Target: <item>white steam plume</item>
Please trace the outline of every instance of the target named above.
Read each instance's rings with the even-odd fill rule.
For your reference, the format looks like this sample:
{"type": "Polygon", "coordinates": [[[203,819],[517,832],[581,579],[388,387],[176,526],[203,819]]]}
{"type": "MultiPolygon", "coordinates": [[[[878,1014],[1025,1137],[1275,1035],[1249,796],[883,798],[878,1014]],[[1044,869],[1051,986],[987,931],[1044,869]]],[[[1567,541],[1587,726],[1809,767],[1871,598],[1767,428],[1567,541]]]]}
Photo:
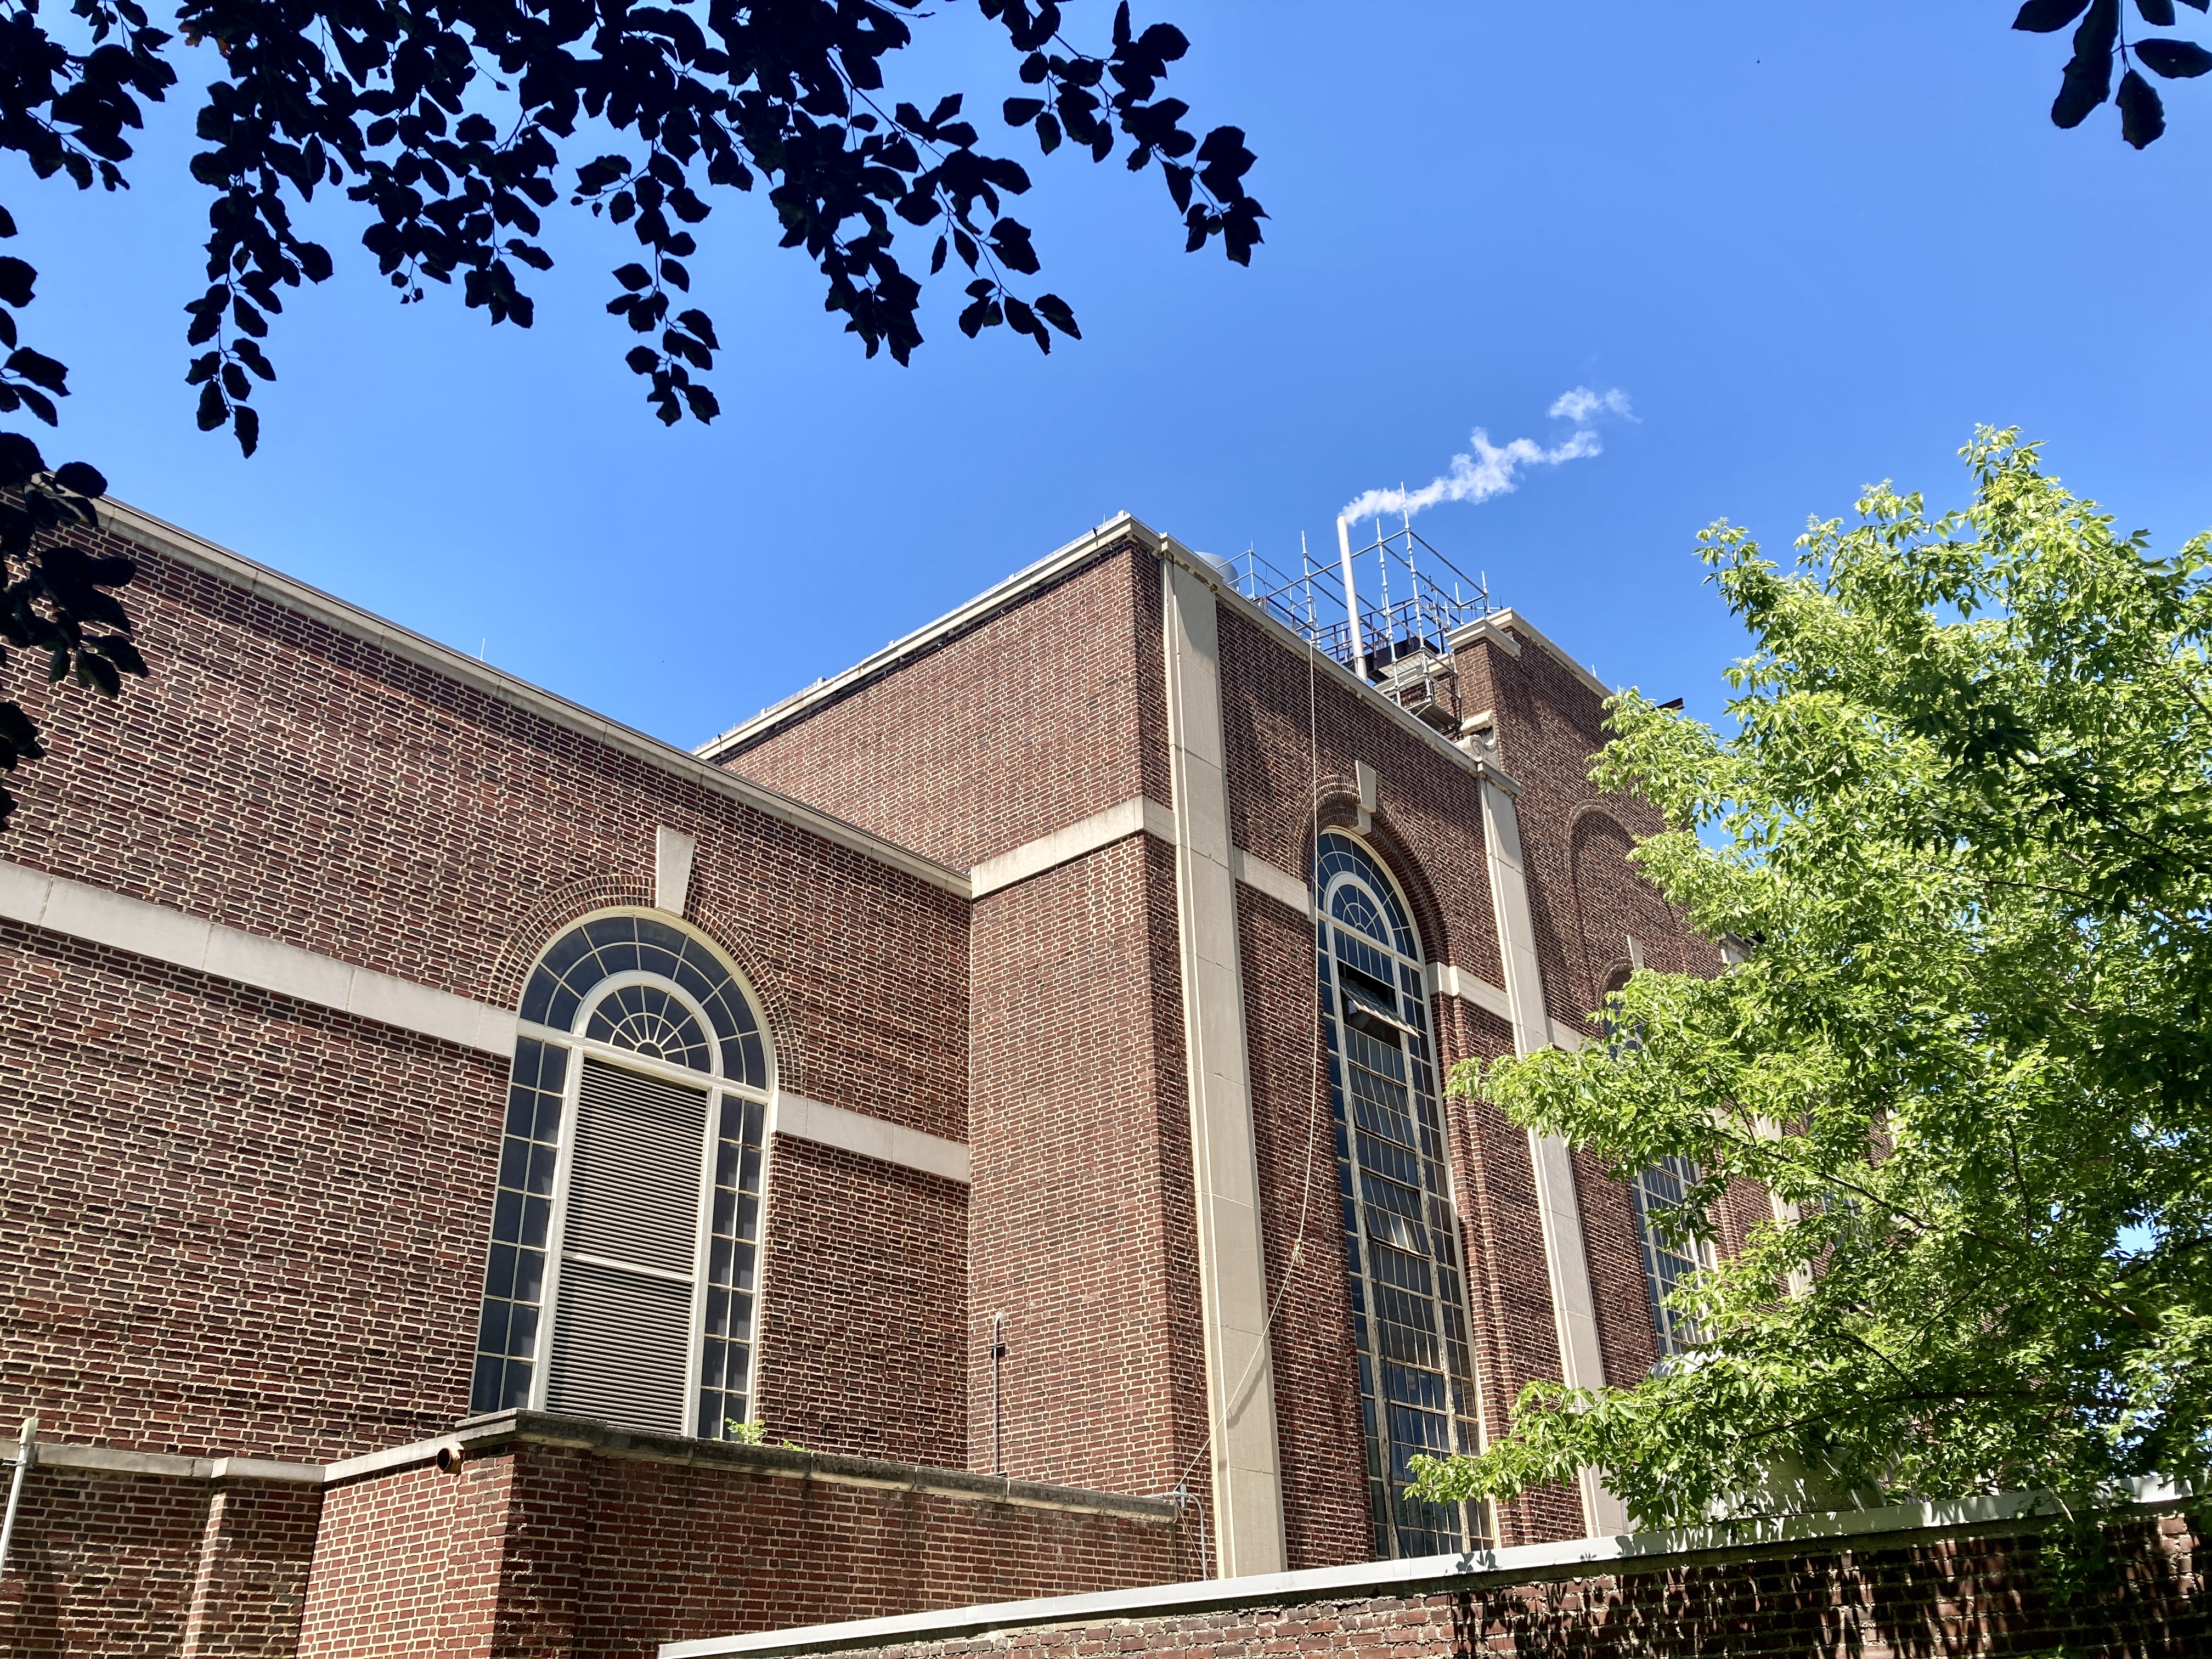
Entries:
{"type": "Polygon", "coordinates": [[[1579,386],[1556,398],[1547,411],[1553,418],[1570,420],[1577,429],[1561,443],[1549,449],[1528,438],[1517,438],[1503,446],[1493,444],[1482,427],[1471,433],[1472,453],[1454,455],[1448,471],[1419,489],[1370,489],[1342,507],[1340,516],[1351,521],[1388,514],[1409,516],[1443,501],[1480,502],[1516,488],[1516,471],[1527,466],[1559,464],[1601,453],[1601,443],[1592,422],[1601,413],[1634,421],[1628,395],[1618,387],[1599,392],[1579,386]]]}

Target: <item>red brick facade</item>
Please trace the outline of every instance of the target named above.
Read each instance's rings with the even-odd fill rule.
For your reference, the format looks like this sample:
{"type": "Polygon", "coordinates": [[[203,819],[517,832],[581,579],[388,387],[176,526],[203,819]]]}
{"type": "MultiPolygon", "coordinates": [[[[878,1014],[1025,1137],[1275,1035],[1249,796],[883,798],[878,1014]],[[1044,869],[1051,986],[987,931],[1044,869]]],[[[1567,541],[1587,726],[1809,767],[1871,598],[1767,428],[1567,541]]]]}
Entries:
{"type": "MultiPolygon", "coordinates": [[[[926,636],[739,729],[702,763],[126,514],[106,542],[141,562],[131,602],[153,678],[107,702],[15,681],[53,751],[10,781],[25,803],[0,849],[0,890],[51,878],[175,925],[218,927],[509,1019],[538,954],[581,917],[654,905],[658,830],[696,844],[682,921],[741,969],[773,1050],[776,1091],[936,1152],[880,1155],[781,1126],[768,1146],[756,1415],[807,1450],[1137,1497],[1186,1487],[1196,1507],[1176,1524],[884,1494],[526,1441],[464,1462],[283,1485],[112,1466],[40,1468],[0,1597],[0,1645],[50,1653],[641,1653],[674,1636],[1200,1574],[1213,1506],[1192,1146],[1161,588],[1166,547],[1134,525],[1109,529],[926,636]],[[1073,825],[1142,806],[1121,830],[1062,858],[988,872],[1073,825]]],[[[46,1439],[105,1455],[327,1464],[444,1436],[466,1416],[508,1085],[505,1053],[197,964],[11,913],[0,921],[3,1425],[35,1411],[46,1439]]],[[[1429,962],[1493,988],[1505,980],[1482,811],[1483,764],[1515,785],[1544,993],[1555,1027],[1576,1030],[1635,941],[1654,966],[1707,972],[1718,964],[1625,860],[1650,810],[1595,794],[1583,775],[1601,736],[1598,695],[1530,632],[1460,651],[1455,708],[1492,711],[1495,752],[1453,744],[1222,592],[1218,599],[1222,756],[1231,843],[1259,872],[1237,887],[1237,928],[1289,1567],[1331,1567],[1372,1553],[1328,1093],[1317,1072],[1314,925],[1281,889],[1305,879],[1317,825],[1358,834],[1403,890],[1429,962]]],[[[1447,1110],[1485,1427],[1562,1360],[1528,1139],[1490,1108],[1455,1101],[1447,1110]]],[[[1638,1376],[1656,1355],[1633,1215],[1621,1183],[1586,1159],[1576,1166],[1607,1376],[1638,1376]]],[[[1465,995],[1437,994],[1430,1010],[1443,1063],[1512,1048],[1509,1023],[1465,995]]],[[[1580,1497],[1539,1492],[1498,1517],[1505,1544],[1580,1535],[1580,1497]]]]}

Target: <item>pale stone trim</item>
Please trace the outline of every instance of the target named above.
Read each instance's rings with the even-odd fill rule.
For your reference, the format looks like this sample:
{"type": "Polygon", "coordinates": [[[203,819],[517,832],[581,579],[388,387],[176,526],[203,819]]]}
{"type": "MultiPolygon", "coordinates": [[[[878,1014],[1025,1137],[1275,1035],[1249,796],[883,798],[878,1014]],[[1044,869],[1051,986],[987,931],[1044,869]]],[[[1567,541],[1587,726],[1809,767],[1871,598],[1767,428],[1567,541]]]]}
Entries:
{"type": "Polygon", "coordinates": [[[693,836],[667,826],[659,826],[655,836],[655,908],[681,917],[685,912],[698,843],[693,836]]]}
{"type": "MultiPolygon", "coordinates": [[[[1605,1379],[1578,1198],[1568,1148],[1564,1139],[1529,1131],[1528,1141],[1560,1354],[1562,1380],[1568,1388],[1594,1389],[1604,1386],[1605,1379]]],[[[1547,1013],[1514,801],[1503,787],[1486,775],[1481,788],[1484,835],[1496,922],[1517,1052],[1525,1054],[1552,1043],[1556,1030],[1547,1013]]],[[[1593,1536],[1624,1530],[1626,1510],[1590,1468],[1583,1470],[1581,1483],[1586,1530],[1593,1536]]]]}
{"type": "Polygon", "coordinates": [[[1167,808],[1140,794],[974,866],[968,875],[971,894],[976,897],[1008,887],[1146,830],[1172,843],[1174,818],[1167,808]]]}
{"type": "MultiPolygon", "coordinates": [[[[1663,1562],[1666,1559],[2015,1523],[2057,1516],[2065,1507],[2048,1493],[2009,1494],[1852,1511],[1746,1517],[1700,1528],[1622,1534],[1272,1574],[933,1609],[920,1613],[662,1644],[658,1659],[708,1659],[723,1655],[777,1656],[908,1645],[996,1632],[1229,1610],[1394,1597],[1435,1589],[1478,1589],[1572,1576],[1576,1568],[1663,1562]]],[[[2176,1505],[2201,1489],[2200,1483],[2154,1477],[2128,1482],[2133,1503],[2146,1509],[2176,1505]]],[[[1105,1648],[1118,1648],[1119,1635],[1107,1635],[1105,1648]]]]}
{"type": "Polygon", "coordinates": [[[75,1468],[94,1472],[202,1480],[247,1480],[319,1485],[325,1478],[325,1466],[228,1456],[205,1458],[41,1441],[35,1449],[35,1467],[75,1468]]]}
{"type": "Polygon", "coordinates": [[[1311,918],[1315,902],[1309,884],[1304,880],[1242,849],[1231,848],[1231,860],[1236,879],[1288,908],[1311,918]]]}
{"type": "MultiPolygon", "coordinates": [[[[969,873],[972,893],[980,898],[1080,858],[1141,831],[1171,846],[1177,845],[1176,821],[1172,809],[1141,794],[1012,849],[973,867],[969,873]]],[[[1306,883],[1263,860],[1233,847],[1229,856],[1235,878],[1291,908],[1310,915],[1313,902],[1306,883]]]]}
{"type": "Polygon", "coordinates": [[[433,1462],[443,1455],[457,1459],[464,1455],[464,1443],[456,1436],[450,1435],[386,1449],[323,1466],[320,1473],[327,1485],[367,1475],[433,1462]]]}
{"type": "Polygon", "coordinates": [[[503,1057],[512,1056],[517,1029],[514,1013],[151,903],[0,860],[0,915],[55,932],[503,1057]]]}
{"type": "Polygon", "coordinates": [[[1215,587],[1176,560],[1162,560],[1170,761],[1175,804],[1177,910],[1204,1341],[1218,1558],[1224,1575],[1281,1571],[1286,1558],[1234,873],[1232,870],[1220,696],[1215,587]]]}
{"type": "Polygon", "coordinates": [[[773,1131],[966,1184],[970,1182],[970,1154],[969,1146],[780,1091],[775,1102],[773,1131]]]}
{"type": "MultiPolygon", "coordinates": [[[[976,1504],[1111,1516],[1149,1525],[1173,1525],[1180,1512],[1172,1500],[1066,1487],[996,1475],[817,1451],[793,1446],[749,1445],[621,1429],[599,1422],[526,1411],[513,1411],[464,1420],[450,1437],[470,1456],[518,1443],[569,1447],[617,1459],[882,1491],[925,1494],[976,1504]]],[[[441,1443],[424,1443],[433,1452],[441,1443]]]]}
{"type": "Polygon", "coordinates": [[[102,527],[251,593],[367,642],[688,782],[693,783],[934,886],[965,897],[965,876],[902,847],[495,669],[111,498],[103,498],[99,507],[102,527]]]}
{"type": "Polygon", "coordinates": [[[1429,963],[1426,969],[1429,992],[1463,1000],[1510,1023],[1514,1018],[1513,1005],[1505,990],[1484,980],[1471,971],[1447,963],[1429,963]]]}

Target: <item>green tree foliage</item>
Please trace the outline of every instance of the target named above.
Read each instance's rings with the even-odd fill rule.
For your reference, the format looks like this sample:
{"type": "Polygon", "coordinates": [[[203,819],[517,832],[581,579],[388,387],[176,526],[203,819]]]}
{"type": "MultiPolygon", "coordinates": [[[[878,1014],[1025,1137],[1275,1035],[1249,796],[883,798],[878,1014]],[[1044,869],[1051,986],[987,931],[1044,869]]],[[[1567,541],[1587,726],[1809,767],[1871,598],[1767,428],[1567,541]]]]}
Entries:
{"type": "Polygon", "coordinates": [[[1607,788],[1641,790],[1680,828],[1643,842],[1637,863],[1706,936],[1749,941],[1748,956],[1712,980],[1639,970],[1612,1003],[1605,1041],[1455,1070],[1451,1087],[1497,1102],[1518,1122],[1595,1150],[1625,1172],[1679,1154],[1703,1176],[1663,1227],[1698,1235],[1728,1182],[1758,1182],[1780,1202],[1743,1251],[1676,1294],[1700,1340],[1636,1385],[1581,1393],[1537,1384],[1515,1404],[1511,1432],[1481,1455],[1427,1466],[1431,1496],[1507,1496],[1595,1465],[1643,1525],[1684,1524],[1716,1513],[2039,1487],[2094,1492],[2135,1474],[2197,1470],[2212,1460],[2212,1048],[2205,1042],[2212,882],[2212,535],[2163,560],[2040,471],[2036,447],[1984,428],[1965,452],[1977,489],[1967,510],[1930,520],[1919,496],[1871,489],[1851,522],[1815,523],[1787,572],[1724,522],[1703,533],[1703,558],[1757,647],[1731,671],[1733,736],[1622,693],[1594,775],[1607,788]]]}

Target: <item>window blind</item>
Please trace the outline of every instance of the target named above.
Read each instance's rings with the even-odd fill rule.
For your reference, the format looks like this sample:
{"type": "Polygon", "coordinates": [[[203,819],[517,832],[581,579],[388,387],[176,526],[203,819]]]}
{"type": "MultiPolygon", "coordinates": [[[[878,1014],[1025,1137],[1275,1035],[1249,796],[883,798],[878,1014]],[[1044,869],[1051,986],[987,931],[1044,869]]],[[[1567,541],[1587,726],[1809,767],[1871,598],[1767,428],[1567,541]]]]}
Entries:
{"type": "Polygon", "coordinates": [[[596,1418],[626,1427],[670,1433],[686,1432],[687,1366],[708,1102],[708,1093],[586,1058],[582,1064],[562,1241],[561,1283],[547,1383],[546,1405],[553,1412],[596,1418]]]}

